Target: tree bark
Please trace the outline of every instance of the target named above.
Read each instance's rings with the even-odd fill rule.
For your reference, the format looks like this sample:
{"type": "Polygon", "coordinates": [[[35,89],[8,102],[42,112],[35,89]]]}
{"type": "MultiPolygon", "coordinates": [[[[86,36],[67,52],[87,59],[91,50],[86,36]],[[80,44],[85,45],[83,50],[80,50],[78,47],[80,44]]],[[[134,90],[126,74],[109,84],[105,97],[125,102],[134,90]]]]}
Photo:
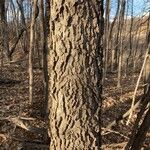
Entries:
{"type": "Polygon", "coordinates": [[[123,29],[122,29],[124,25],[124,16],[125,10],[126,0],[122,0],[121,3],[120,14],[119,19],[119,23],[118,27],[119,25],[118,30],[119,30],[118,33],[119,31],[119,36],[117,37],[120,37],[120,42],[121,40],[120,45],[120,49],[117,50],[119,55],[118,70],[118,78],[117,87],[120,88],[121,86],[121,78],[122,72],[121,74],[122,70],[122,65],[123,51],[123,34],[122,33],[123,29]]]}
{"type": "Polygon", "coordinates": [[[29,38],[28,31],[27,32],[27,27],[26,23],[24,10],[23,5],[23,0],[19,0],[15,1],[17,2],[19,10],[20,10],[21,18],[22,25],[25,30],[25,34],[23,38],[24,45],[23,49],[26,54],[27,52],[27,50],[28,46],[27,48],[28,43],[27,39],[29,38]]]}
{"type": "Polygon", "coordinates": [[[150,128],[150,107],[146,114],[146,116],[145,116],[143,121],[140,127],[139,128],[137,133],[134,139],[133,143],[131,147],[131,150],[141,150],[141,148],[146,137],[146,135],[148,131],[150,128]]]}
{"type": "Polygon", "coordinates": [[[34,33],[36,17],[37,17],[36,14],[37,16],[36,12],[37,8],[37,1],[39,0],[34,0],[33,5],[33,9],[32,18],[30,30],[30,42],[29,57],[29,103],[32,104],[33,102],[33,58],[34,42],[34,33]]]}
{"type": "Polygon", "coordinates": [[[105,48],[104,61],[105,66],[104,67],[103,80],[105,80],[107,72],[108,67],[108,63],[109,57],[108,59],[109,47],[110,43],[109,38],[109,29],[110,19],[109,21],[110,15],[110,5],[111,1],[110,0],[106,0],[106,5],[105,20],[105,32],[104,36],[105,34],[104,39],[104,46],[105,48]]]}
{"type": "MultiPolygon", "coordinates": [[[[115,16],[113,21],[110,26],[109,39],[111,47],[113,44],[112,43],[112,38],[113,40],[112,35],[113,31],[112,33],[115,24],[117,20],[119,14],[120,6],[120,0],[118,0],[117,3],[117,8],[115,16]]],[[[115,54],[115,48],[111,48],[112,50],[111,64],[111,71],[114,71],[115,61],[115,56],[116,52],[115,54]]]]}
{"type": "Polygon", "coordinates": [[[150,89],[149,90],[143,97],[143,100],[140,111],[137,115],[136,121],[135,121],[131,135],[131,136],[126,146],[125,145],[125,150],[140,150],[146,136],[146,134],[150,127],[150,110],[149,106],[150,89]],[[148,110],[145,116],[144,115],[144,114],[146,110],[147,107],[148,109],[148,110]],[[144,119],[142,122],[142,118],[144,117],[144,119]]]}
{"type": "Polygon", "coordinates": [[[145,95],[147,93],[150,87],[150,12],[149,14],[147,26],[147,30],[146,41],[146,45],[148,45],[148,49],[149,49],[147,58],[144,70],[144,82],[145,86],[144,91],[145,95]]]}
{"type": "Polygon", "coordinates": [[[9,61],[9,43],[8,39],[7,24],[6,13],[5,4],[5,0],[1,0],[0,5],[0,22],[1,26],[2,40],[2,45],[3,49],[2,47],[4,53],[5,53],[7,57],[5,58],[8,58],[9,61]]]}
{"type": "Polygon", "coordinates": [[[47,13],[51,13],[49,11],[50,9],[49,2],[48,0],[45,2],[46,10],[46,17],[44,15],[44,2],[45,1],[41,0],[39,2],[40,13],[39,14],[41,22],[40,20],[40,22],[41,34],[40,32],[41,36],[41,44],[42,56],[42,60],[43,76],[43,80],[44,96],[44,100],[42,109],[41,113],[43,117],[49,117],[47,116],[48,112],[48,107],[47,109],[48,105],[48,84],[47,67],[47,49],[48,51],[47,44],[47,38],[46,38],[48,34],[47,33],[46,31],[49,30],[49,22],[45,20],[47,19],[48,21],[49,19],[47,15],[47,14],[50,15],[47,13]]]}
{"type": "Polygon", "coordinates": [[[50,33],[48,61],[49,83],[49,108],[50,112],[49,119],[49,135],[51,139],[50,148],[52,150],[63,150],[67,149],[72,150],[78,149],[91,150],[99,150],[101,146],[101,109],[102,97],[101,99],[102,85],[101,83],[102,79],[102,53],[103,55],[101,39],[103,32],[103,0],[87,1],[57,0],[52,0],[50,14],[51,12],[50,25],[50,33]]]}

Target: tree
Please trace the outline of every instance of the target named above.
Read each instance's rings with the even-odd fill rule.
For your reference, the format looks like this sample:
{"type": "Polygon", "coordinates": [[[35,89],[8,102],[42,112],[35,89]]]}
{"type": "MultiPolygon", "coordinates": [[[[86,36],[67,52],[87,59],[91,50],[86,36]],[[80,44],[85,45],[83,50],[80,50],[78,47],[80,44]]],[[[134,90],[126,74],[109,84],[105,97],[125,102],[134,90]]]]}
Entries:
{"type": "MultiPolygon", "coordinates": [[[[6,13],[5,4],[5,0],[2,0],[0,3],[0,20],[1,34],[2,35],[1,39],[2,49],[2,54],[4,51],[7,55],[8,57],[9,53],[9,44],[7,30],[7,24],[6,13]]],[[[8,58],[9,60],[9,57],[8,58]]]]}
{"type": "MultiPolygon", "coordinates": [[[[150,69],[149,65],[150,61],[149,56],[150,49],[150,45],[149,41],[147,41],[148,47],[146,51],[146,53],[143,64],[141,71],[141,73],[144,71],[142,71],[144,68],[145,83],[147,83],[147,84],[144,90],[144,100],[142,102],[141,108],[139,113],[137,115],[136,121],[135,121],[131,135],[131,136],[125,148],[125,150],[140,150],[146,137],[146,135],[150,127],[150,109],[149,105],[150,89],[149,83],[150,85],[150,69]]],[[[134,102],[133,100],[132,104],[134,102]]]]}
{"type": "Polygon", "coordinates": [[[146,139],[146,135],[148,131],[150,128],[150,109],[149,107],[148,111],[147,111],[143,121],[138,130],[137,134],[136,135],[135,134],[136,138],[134,138],[133,143],[131,149],[132,150],[141,150],[141,148],[145,139],[146,139]]]}
{"type": "Polygon", "coordinates": [[[101,146],[101,106],[102,98],[101,100],[102,84],[101,85],[102,78],[102,57],[103,53],[102,48],[103,22],[103,0],[89,1],[70,1],[72,0],[60,1],[55,0],[51,3],[51,7],[50,14],[51,14],[50,23],[49,47],[48,58],[49,87],[49,112],[50,110],[49,119],[49,134],[51,139],[50,148],[54,150],[67,149],[94,149],[99,150],[101,146]]]}
{"type": "Polygon", "coordinates": [[[135,121],[131,135],[131,136],[126,146],[125,145],[125,150],[140,150],[142,148],[144,140],[145,140],[146,136],[147,133],[150,127],[150,113],[149,100],[150,94],[150,90],[149,88],[147,92],[144,96],[143,95],[144,99],[142,103],[141,108],[138,114],[137,115],[136,121],[135,121]]]}
{"type": "Polygon", "coordinates": [[[105,63],[104,70],[103,79],[105,80],[108,67],[108,58],[109,44],[110,44],[109,39],[109,31],[110,17],[110,5],[111,1],[110,0],[106,0],[106,4],[105,9],[106,13],[105,11],[105,31],[104,29],[105,33],[104,39],[105,43],[104,41],[105,45],[104,43],[105,50],[104,59],[104,65],[105,63]]]}
{"type": "Polygon", "coordinates": [[[124,24],[124,16],[125,10],[126,0],[122,0],[121,3],[120,13],[119,18],[119,20],[118,29],[119,27],[118,32],[118,38],[120,35],[120,48],[121,49],[117,50],[119,54],[118,53],[119,57],[119,61],[118,64],[119,62],[118,67],[118,78],[117,87],[120,88],[121,86],[121,78],[122,64],[123,50],[123,39],[122,35],[123,37],[122,32],[122,28],[124,24]]]}
{"type": "Polygon", "coordinates": [[[21,18],[22,25],[26,32],[25,33],[23,41],[24,39],[24,47],[23,48],[24,52],[27,52],[27,39],[29,38],[27,30],[27,27],[25,19],[25,15],[23,5],[24,0],[19,0],[15,1],[17,2],[19,10],[20,10],[21,18]]]}
{"type": "Polygon", "coordinates": [[[43,76],[43,81],[44,95],[44,97],[45,95],[43,104],[42,113],[41,111],[42,116],[46,116],[47,118],[48,109],[47,111],[48,99],[48,84],[47,67],[47,41],[48,37],[47,39],[48,33],[45,31],[49,30],[49,23],[48,21],[46,22],[47,21],[45,20],[49,20],[48,16],[50,12],[48,11],[50,10],[49,1],[47,0],[45,2],[45,6],[47,6],[45,16],[44,15],[44,2],[45,1],[41,0],[39,2],[40,13],[39,14],[40,19],[41,37],[41,44],[42,56],[42,60],[43,76]]]}
{"type": "MultiPolygon", "coordinates": [[[[113,29],[117,20],[119,14],[120,6],[120,0],[118,0],[117,3],[117,8],[115,16],[113,22],[111,23],[109,36],[109,40],[111,43],[111,47],[112,45],[112,41],[113,37],[112,39],[113,35],[113,29]]],[[[118,53],[114,50],[116,50],[115,46],[113,49],[112,47],[112,51],[111,64],[111,71],[115,70],[114,69],[114,65],[116,65],[115,62],[116,59],[118,59],[114,57],[116,57],[116,53],[118,53]]]]}
{"type": "Polygon", "coordinates": [[[35,22],[38,14],[37,13],[37,1],[39,0],[34,0],[33,3],[33,11],[31,24],[30,31],[30,42],[29,57],[29,101],[31,105],[33,102],[33,55],[34,43],[34,39],[35,33],[34,35],[35,30],[34,32],[35,26],[35,22]]]}
{"type": "Polygon", "coordinates": [[[1,56],[2,60],[1,58],[1,67],[3,67],[3,58],[4,46],[3,33],[3,28],[4,24],[3,26],[4,22],[3,23],[4,19],[4,14],[5,4],[3,0],[0,4],[0,44],[1,56]]]}

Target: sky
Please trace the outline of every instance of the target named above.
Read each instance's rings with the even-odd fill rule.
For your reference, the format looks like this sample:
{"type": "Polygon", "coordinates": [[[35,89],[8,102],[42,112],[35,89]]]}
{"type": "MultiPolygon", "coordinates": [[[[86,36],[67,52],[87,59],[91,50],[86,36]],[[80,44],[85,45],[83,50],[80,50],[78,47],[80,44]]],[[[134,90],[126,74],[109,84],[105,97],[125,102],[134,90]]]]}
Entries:
{"type": "MultiPolygon", "coordinates": [[[[133,16],[137,17],[141,16],[147,12],[150,11],[150,0],[133,0],[133,12],[133,16]]],[[[111,2],[111,16],[110,14],[111,18],[109,19],[113,19],[115,15],[117,6],[117,1],[119,0],[110,0],[111,2]]],[[[132,0],[127,0],[128,2],[128,7],[129,5],[127,17],[128,16],[130,19],[131,15],[131,2],[132,0]]],[[[13,0],[13,1],[16,6],[16,0],[13,0]]],[[[26,0],[24,0],[25,3],[26,0]]],[[[105,1],[107,0],[103,0],[105,1]]],[[[11,15],[10,13],[9,15],[11,15]]]]}
{"type": "Polygon", "coordinates": [[[134,0],[134,13],[135,15],[140,15],[143,13],[150,11],[150,0],[134,0]],[[149,8],[148,8],[149,7],[149,8]],[[149,9],[149,10],[148,9],[149,9]]]}
{"type": "MultiPolygon", "coordinates": [[[[149,11],[150,11],[150,0],[133,0],[133,15],[133,16],[137,17],[135,16],[140,16],[149,11]]],[[[113,18],[115,16],[117,5],[117,0],[111,0],[111,17],[113,18]]],[[[131,2],[132,0],[128,0],[128,4],[129,8],[128,9],[128,14],[126,15],[131,16],[131,2]]]]}

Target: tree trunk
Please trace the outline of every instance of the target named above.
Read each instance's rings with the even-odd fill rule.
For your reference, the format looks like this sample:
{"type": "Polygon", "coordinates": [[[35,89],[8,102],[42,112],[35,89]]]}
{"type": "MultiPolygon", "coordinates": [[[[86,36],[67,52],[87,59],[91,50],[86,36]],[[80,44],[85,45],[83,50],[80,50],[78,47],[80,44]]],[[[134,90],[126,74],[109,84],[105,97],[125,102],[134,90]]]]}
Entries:
{"type": "Polygon", "coordinates": [[[8,39],[7,24],[6,13],[5,4],[5,0],[1,0],[0,5],[0,25],[1,23],[0,27],[1,25],[2,40],[2,47],[3,51],[6,55],[6,56],[8,59],[9,61],[9,43],[8,39]]]}
{"type": "Polygon", "coordinates": [[[47,38],[46,38],[48,34],[47,33],[46,31],[49,30],[49,22],[45,20],[49,20],[49,18],[47,18],[49,14],[48,14],[50,9],[49,2],[48,0],[45,2],[46,10],[46,17],[44,15],[44,2],[45,1],[41,0],[39,2],[40,14],[39,12],[40,20],[41,20],[40,23],[41,33],[40,31],[41,37],[41,44],[42,56],[42,60],[43,76],[43,80],[44,96],[44,100],[41,112],[43,118],[44,117],[49,117],[47,116],[48,112],[48,108],[47,110],[48,104],[48,84],[47,67],[47,48],[48,50],[47,45],[47,38]],[[43,18],[45,17],[45,19],[43,18]]]}
{"type": "Polygon", "coordinates": [[[150,87],[150,50],[149,53],[147,57],[147,58],[144,69],[144,85],[145,83],[144,90],[145,95],[146,94],[150,87]]]}
{"type": "Polygon", "coordinates": [[[118,72],[118,78],[117,87],[120,88],[121,86],[121,76],[122,72],[121,74],[122,70],[122,64],[123,50],[123,34],[122,33],[123,29],[122,29],[124,25],[124,17],[125,9],[126,1],[124,0],[121,1],[121,6],[119,20],[119,29],[121,29],[117,32],[119,32],[120,42],[121,40],[120,44],[120,48],[118,52],[119,53],[119,57],[118,72]]]}
{"type": "Polygon", "coordinates": [[[102,87],[101,83],[102,79],[102,55],[103,53],[101,43],[101,39],[103,32],[103,0],[89,1],[85,1],[59,0],[52,0],[51,3],[50,33],[48,61],[49,83],[49,108],[50,112],[49,119],[49,134],[51,139],[50,148],[52,150],[64,150],[66,149],[71,150],[80,149],[87,150],[92,149],[99,150],[101,146],[101,97],[102,87]]]}
{"type": "Polygon", "coordinates": [[[37,18],[36,14],[37,16],[36,12],[37,8],[37,1],[39,0],[34,0],[33,7],[33,11],[31,24],[30,31],[30,42],[29,57],[29,101],[31,105],[33,102],[33,58],[34,42],[34,35],[36,16],[37,18]]]}
{"type": "Polygon", "coordinates": [[[133,143],[131,147],[131,150],[141,150],[141,148],[146,137],[146,135],[148,131],[150,128],[150,107],[146,114],[146,116],[145,116],[143,121],[140,127],[139,128],[137,133],[134,139],[133,143]]]}
{"type": "Polygon", "coordinates": [[[23,42],[24,46],[23,49],[26,54],[27,50],[28,46],[27,48],[28,42],[27,40],[29,37],[27,30],[27,26],[26,23],[24,10],[23,5],[23,0],[18,0],[15,2],[17,2],[19,10],[20,10],[21,18],[22,25],[25,30],[26,28],[25,33],[23,39],[24,44],[23,42]]]}
{"type": "Polygon", "coordinates": [[[150,109],[149,105],[150,89],[149,90],[145,95],[144,95],[142,99],[142,103],[140,111],[137,115],[136,121],[135,121],[131,135],[131,136],[126,146],[125,145],[125,150],[140,150],[143,143],[145,139],[146,135],[146,134],[148,131],[150,127],[150,109]],[[147,107],[148,109],[148,111],[144,114],[146,110],[147,107]],[[144,120],[142,119],[143,117],[144,119],[144,120]]]}
{"type": "Polygon", "coordinates": [[[104,39],[104,45],[105,49],[104,60],[104,64],[105,66],[104,67],[103,80],[105,80],[107,72],[108,67],[108,63],[109,57],[108,59],[109,47],[110,42],[109,39],[109,25],[110,19],[109,21],[110,15],[110,2],[111,4],[110,0],[106,0],[106,5],[105,20],[105,32],[104,36],[105,34],[104,39]]]}
{"type": "MultiPolygon", "coordinates": [[[[133,42],[133,34],[132,36],[133,32],[132,34],[133,30],[132,32],[133,28],[133,18],[134,20],[133,15],[133,0],[131,0],[131,22],[129,36],[129,53],[127,59],[127,68],[128,68],[130,57],[132,56],[133,42]]],[[[133,59],[135,58],[132,58],[131,65],[133,63],[133,59]]],[[[127,72],[128,72],[128,71],[127,70],[127,72]]]]}
{"type": "Polygon", "coordinates": [[[115,50],[117,48],[114,48],[116,47],[112,48],[113,43],[112,40],[113,39],[112,36],[113,31],[112,33],[115,24],[117,20],[119,14],[120,4],[120,0],[118,0],[117,3],[117,8],[115,16],[113,22],[111,23],[109,35],[109,39],[112,52],[111,63],[111,71],[114,71],[115,61],[115,53],[116,55],[115,50]]]}
{"type": "Polygon", "coordinates": [[[3,0],[0,4],[0,44],[1,58],[2,58],[1,61],[1,70],[3,66],[3,59],[4,45],[3,32],[3,19],[4,17],[3,14],[4,16],[3,12],[5,8],[4,2],[3,0]]]}

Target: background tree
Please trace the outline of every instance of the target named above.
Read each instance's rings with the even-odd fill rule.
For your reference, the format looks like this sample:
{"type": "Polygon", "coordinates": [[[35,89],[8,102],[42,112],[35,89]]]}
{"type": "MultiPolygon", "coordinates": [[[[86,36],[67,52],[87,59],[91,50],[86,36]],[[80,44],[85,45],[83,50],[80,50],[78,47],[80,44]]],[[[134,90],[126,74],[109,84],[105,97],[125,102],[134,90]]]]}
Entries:
{"type": "Polygon", "coordinates": [[[47,43],[49,31],[48,32],[49,28],[49,19],[50,11],[49,13],[50,9],[50,4],[48,0],[46,1],[45,2],[46,9],[45,12],[45,16],[44,13],[44,1],[42,0],[40,0],[39,4],[40,8],[40,14],[39,12],[40,19],[41,37],[41,45],[40,43],[41,47],[42,57],[41,62],[42,60],[43,76],[43,81],[44,95],[44,99],[42,111],[42,116],[47,116],[48,112],[48,80],[47,63],[47,54],[48,48],[47,43]]]}
{"type": "Polygon", "coordinates": [[[39,0],[34,0],[33,3],[33,10],[31,23],[30,32],[30,43],[29,58],[29,101],[32,105],[33,101],[33,52],[34,48],[35,36],[35,22],[38,14],[37,11],[38,11],[37,9],[38,5],[37,7],[37,1],[39,0]]]}
{"type": "Polygon", "coordinates": [[[1,23],[0,21],[1,27],[1,36],[2,34],[1,40],[2,50],[2,54],[4,52],[9,59],[8,55],[9,57],[9,45],[8,36],[7,27],[7,23],[6,12],[7,14],[5,4],[5,0],[2,0],[0,4],[0,19],[1,23]]]}

